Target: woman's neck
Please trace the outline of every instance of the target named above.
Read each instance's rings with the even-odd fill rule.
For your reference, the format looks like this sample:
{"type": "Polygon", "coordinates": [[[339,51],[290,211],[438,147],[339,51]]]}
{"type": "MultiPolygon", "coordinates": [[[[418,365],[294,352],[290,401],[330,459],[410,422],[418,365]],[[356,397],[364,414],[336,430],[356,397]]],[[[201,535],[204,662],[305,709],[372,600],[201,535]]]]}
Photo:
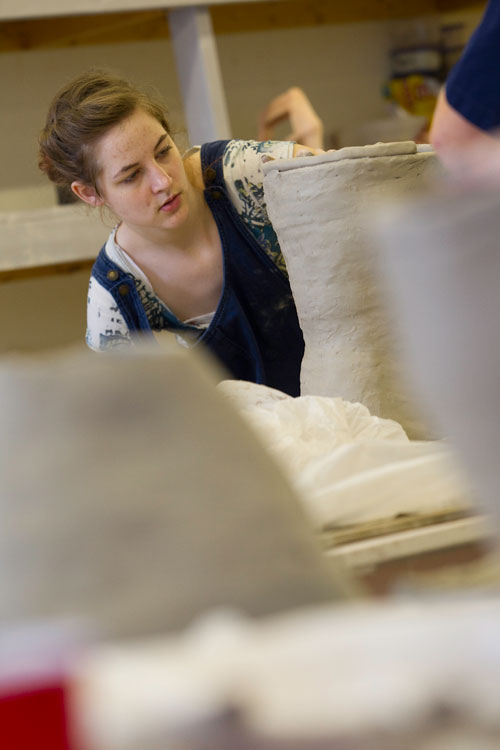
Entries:
{"type": "Polygon", "coordinates": [[[180,253],[184,255],[196,252],[197,248],[210,242],[214,235],[213,229],[214,221],[211,211],[204,198],[203,192],[192,190],[190,195],[184,197],[188,202],[189,211],[188,218],[178,227],[170,228],[139,226],[123,222],[119,225],[116,235],[116,241],[130,255],[139,259],[141,255],[148,254],[152,252],[162,252],[174,255],[180,253]]]}
{"type": "Polygon", "coordinates": [[[152,237],[136,236],[132,233],[121,236],[119,227],[117,241],[146,275],[156,294],[182,321],[214,311],[219,302],[223,286],[223,252],[216,222],[202,192],[198,194],[204,203],[193,214],[189,223],[189,231],[170,233],[166,236],[152,237]],[[128,245],[129,240],[135,245],[128,245]]]}

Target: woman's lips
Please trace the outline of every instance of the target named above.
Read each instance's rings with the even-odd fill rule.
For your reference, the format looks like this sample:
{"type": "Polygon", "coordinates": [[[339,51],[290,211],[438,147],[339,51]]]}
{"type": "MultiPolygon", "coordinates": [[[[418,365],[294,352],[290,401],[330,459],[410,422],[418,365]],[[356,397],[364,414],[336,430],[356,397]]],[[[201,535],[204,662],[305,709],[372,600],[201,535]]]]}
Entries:
{"type": "Polygon", "coordinates": [[[180,193],[170,198],[160,207],[160,211],[164,212],[168,212],[176,210],[178,208],[180,201],[180,193]]]}

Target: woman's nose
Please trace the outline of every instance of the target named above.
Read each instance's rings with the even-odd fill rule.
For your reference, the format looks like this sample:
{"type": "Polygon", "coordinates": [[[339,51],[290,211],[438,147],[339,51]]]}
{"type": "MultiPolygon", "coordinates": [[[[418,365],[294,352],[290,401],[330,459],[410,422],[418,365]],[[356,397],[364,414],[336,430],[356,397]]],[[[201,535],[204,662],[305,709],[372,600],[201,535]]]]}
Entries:
{"type": "Polygon", "coordinates": [[[151,184],[153,192],[160,192],[164,190],[169,188],[172,182],[172,179],[168,173],[157,164],[155,163],[151,169],[151,184]]]}

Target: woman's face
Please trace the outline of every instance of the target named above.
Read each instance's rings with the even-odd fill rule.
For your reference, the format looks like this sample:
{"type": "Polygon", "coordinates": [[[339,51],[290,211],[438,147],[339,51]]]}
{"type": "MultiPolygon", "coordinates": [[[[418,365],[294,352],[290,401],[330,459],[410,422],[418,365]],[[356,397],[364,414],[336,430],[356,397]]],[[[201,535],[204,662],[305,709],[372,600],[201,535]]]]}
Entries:
{"type": "Polygon", "coordinates": [[[174,229],[185,221],[189,212],[189,199],[192,189],[187,177],[179,151],[160,122],[142,109],[138,109],[130,116],[110,129],[97,143],[94,153],[99,169],[99,194],[90,188],[76,194],[93,205],[107,205],[121,221],[134,229],[174,229]]]}

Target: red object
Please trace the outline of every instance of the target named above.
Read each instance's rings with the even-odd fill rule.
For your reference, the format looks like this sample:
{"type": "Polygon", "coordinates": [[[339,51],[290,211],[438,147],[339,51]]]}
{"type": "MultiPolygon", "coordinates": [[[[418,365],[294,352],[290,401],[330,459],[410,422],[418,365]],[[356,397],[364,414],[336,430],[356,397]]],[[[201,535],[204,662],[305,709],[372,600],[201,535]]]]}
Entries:
{"type": "Polygon", "coordinates": [[[3,750],[70,750],[64,685],[60,681],[36,686],[17,686],[13,691],[0,693],[0,745],[3,750]]]}

